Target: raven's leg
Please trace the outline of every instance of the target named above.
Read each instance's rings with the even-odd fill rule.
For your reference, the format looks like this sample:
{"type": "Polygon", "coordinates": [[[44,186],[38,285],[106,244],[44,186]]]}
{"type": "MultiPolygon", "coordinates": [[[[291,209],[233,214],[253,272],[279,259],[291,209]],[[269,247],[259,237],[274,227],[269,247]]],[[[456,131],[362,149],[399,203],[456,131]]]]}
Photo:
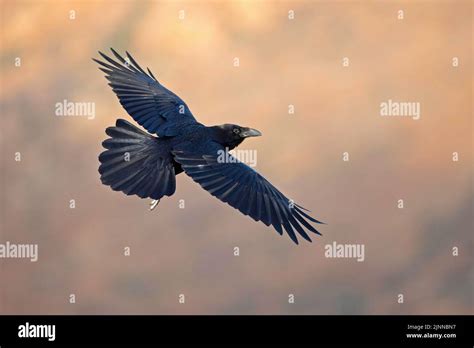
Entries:
{"type": "Polygon", "coordinates": [[[152,200],[150,203],[150,211],[154,210],[156,206],[157,206],[160,201],[160,199],[156,200],[152,200]]]}

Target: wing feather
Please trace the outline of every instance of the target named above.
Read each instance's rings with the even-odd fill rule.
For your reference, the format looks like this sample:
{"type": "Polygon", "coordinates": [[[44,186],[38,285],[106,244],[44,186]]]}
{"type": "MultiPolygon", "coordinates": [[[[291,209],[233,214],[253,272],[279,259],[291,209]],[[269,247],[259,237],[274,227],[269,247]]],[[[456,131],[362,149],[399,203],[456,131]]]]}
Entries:
{"type": "Polygon", "coordinates": [[[209,153],[200,154],[180,149],[173,151],[174,158],[182,167],[185,173],[215,197],[237,209],[245,215],[249,216],[255,220],[263,222],[267,226],[271,225],[281,235],[285,231],[294,243],[298,244],[297,234],[311,243],[311,239],[306,230],[317,234],[321,234],[307,221],[322,223],[302,211],[302,207],[293,203],[267,180],[253,169],[238,161],[233,162],[219,163],[217,154],[218,146],[209,144],[209,153]]]}
{"type": "Polygon", "coordinates": [[[127,51],[126,54],[128,61],[119,54],[115,50],[111,49],[115,59],[108,56],[101,52],[98,53],[105,61],[92,58],[100,65],[99,69],[105,73],[110,86],[119,99],[121,104],[133,119],[146,129],[148,132],[157,134],[160,136],[174,136],[178,134],[180,128],[187,124],[197,123],[189,108],[182,99],[162,85],[157,80],[147,67],[148,73],[145,72],[131,55],[127,51]]]}

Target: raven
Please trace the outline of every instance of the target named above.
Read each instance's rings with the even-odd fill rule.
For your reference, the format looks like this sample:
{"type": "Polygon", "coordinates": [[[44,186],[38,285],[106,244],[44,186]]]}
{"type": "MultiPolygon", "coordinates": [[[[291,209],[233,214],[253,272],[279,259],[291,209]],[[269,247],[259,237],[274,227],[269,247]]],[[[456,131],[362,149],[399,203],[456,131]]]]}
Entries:
{"type": "Polygon", "coordinates": [[[255,170],[234,158],[230,161],[219,160],[218,154],[237,147],[244,139],[262,135],[257,130],[232,124],[226,124],[207,127],[197,121],[184,101],[161,84],[149,69],[145,72],[127,51],[125,59],[111,47],[115,60],[99,51],[100,56],[106,61],[94,59],[100,66],[121,104],[132,118],[148,132],[141,130],[126,120],[117,119],[115,127],[107,127],[106,134],[111,137],[101,143],[106,150],[99,155],[101,182],[116,191],[120,191],[126,194],[152,199],[151,210],[155,207],[163,196],[172,196],[176,188],[176,176],[183,171],[209,193],[257,221],[261,221],[267,226],[272,225],[281,236],[285,230],[294,243],[299,244],[295,231],[305,239],[311,241],[303,226],[313,233],[320,234],[308,221],[323,223],[307,215],[308,210],[290,200],[255,170]]]}

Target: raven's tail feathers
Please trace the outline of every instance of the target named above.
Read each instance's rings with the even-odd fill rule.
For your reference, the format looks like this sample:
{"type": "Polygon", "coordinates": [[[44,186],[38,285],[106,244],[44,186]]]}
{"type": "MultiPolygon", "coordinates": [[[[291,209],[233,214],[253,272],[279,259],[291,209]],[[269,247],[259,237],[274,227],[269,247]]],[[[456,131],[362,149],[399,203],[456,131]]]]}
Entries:
{"type": "Polygon", "coordinates": [[[109,186],[116,191],[121,191],[128,195],[136,195],[142,198],[146,198],[159,199],[165,195],[170,196],[175,192],[176,184],[174,167],[171,159],[163,158],[159,156],[159,141],[157,137],[152,136],[136,127],[130,123],[122,119],[117,119],[115,127],[110,127],[106,129],[106,134],[111,137],[107,139],[101,144],[106,150],[99,155],[99,160],[101,164],[99,168],[102,183],[109,186]]]}

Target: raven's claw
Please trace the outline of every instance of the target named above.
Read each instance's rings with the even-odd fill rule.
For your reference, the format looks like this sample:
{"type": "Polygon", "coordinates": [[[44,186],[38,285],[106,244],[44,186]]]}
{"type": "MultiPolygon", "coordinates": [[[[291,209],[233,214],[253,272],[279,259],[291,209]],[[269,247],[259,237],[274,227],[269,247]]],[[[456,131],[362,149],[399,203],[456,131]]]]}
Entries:
{"type": "Polygon", "coordinates": [[[157,200],[152,200],[150,203],[150,211],[154,210],[156,206],[157,206],[160,201],[159,199],[157,200]]]}

